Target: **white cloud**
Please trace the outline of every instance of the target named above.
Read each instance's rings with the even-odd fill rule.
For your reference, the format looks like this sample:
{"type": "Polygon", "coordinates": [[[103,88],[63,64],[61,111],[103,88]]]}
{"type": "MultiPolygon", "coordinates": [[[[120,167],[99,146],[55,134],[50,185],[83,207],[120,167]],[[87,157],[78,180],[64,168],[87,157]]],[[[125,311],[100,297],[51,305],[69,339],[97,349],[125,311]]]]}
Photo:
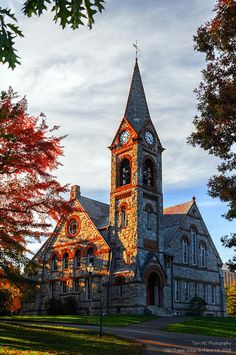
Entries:
{"type": "MultiPolygon", "coordinates": [[[[139,47],[139,64],[151,115],[162,143],[166,150],[163,154],[163,180],[165,191],[198,186],[206,183],[208,178],[215,170],[217,161],[202,151],[186,144],[186,137],[193,131],[192,121],[195,114],[196,99],[193,90],[199,84],[201,77],[200,71],[205,66],[203,56],[194,51],[192,38],[198,26],[210,18],[215,1],[197,0],[164,0],[106,0],[106,9],[102,15],[97,15],[94,27],[91,31],[86,28],[74,31],[70,29],[62,30],[52,22],[52,16],[47,13],[41,17],[26,18],[19,12],[23,2],[19,0],[12,0],[7,3],[17,12],[20,26],[26,38],[15,41],[23,63],[13,71],[4,66],[0,66],[0,90],[11,86],[22,95],[26,95],[29,103],[29,112],[33,114],[46,113],[48,125],[60,125],[60,135],[69,134],[64,142],[66,155],[61,160],[64,165],[56,172],[61,182],[81,185],[82,192],[90,197],[107,202],[109,198],[110,178],[110,152],[107,148],[111,142],[124,113],[134,61],[135,52],[132,44],[137,38],[139,47]]],[[[31,247],[37,249],[37,244],[31,247]]]]}
{"type": "MultiPolygon", "coordinates": [[[[131,43],[137,38],[140,48],[140,67],[152,118],[164,147],[168,150],[163,155],[164,160],[163,164],[164,182],[166,186],[183,185],[194,185],[208,177],[215,168],[215,161],[205,154],[186,145],[186,136],[191,133],[196,101],[192,91],[200,82],[200,70],[203,65],[203,59],[193,51],[192,37],[197,27],[209,17],[212,4],[203,0],[191,2],[184,0],[175,3],[149,0],[144,3],[140,0],[120,1],[107,1],[105,13],[97,15],[94,29],[90,31],[86,28],[75,31],[68,29],[63,31],[51,21],[53,16],[46,14],[40,18],[34,17],[30,19],[20,16],[20,23],[26,37],[17,41],[19,53],[22,57],[22,65],[13,72],[5,67],[0,68],[1,89],[5,89],[10,85],[21,94],[26,94],[29,102],[29,111],[34,114],[44,112],[50,125],[59,124],[61,134],[69,134],[65,141],[65,156],[62,160],[64,165],[57,173],[62,182],[79,183],[88,194],[95,189],[109,190],[109,177],[110,156],[107,147],[112,140],[124,112],[133,66],[134,50],[131,43]]],[[[19,0],[10,2],[19,11],[19,0]]]]}
{"type": "Polygon", "coordinates": [[[198,1],[190,7],[187,1],[180,2],[179,6],[170,6],[170,3],[147,1],[145,6],[139,1],[121,2],[117,9],[114,1],[110,1],[104,14],[96,17],[96,23],[92,32],[85,28],[78,31],[67,30],[63,31],[51,21],[51,17],[47,14],[40,18],[29,19],[21,17],[25,39],[17,41],[23,64],[13,72],[1,67],[1,89],[11,85],[22,94],[26,94],[29,102],[29,110],[35,114],[42,111],[47,115],[49,124],[60,124],[62,133],[68,134],[65,144],[64,168],[58,174],[63,181],[76,182],[78,176],[81,185],[90,190],[94,186],[93,175],[97,175],[97,188],[109,188],[109,167],[110,159],[106,147],[111,142],[124,111],[132,71],[134,51],[131,45],[135,37],[139,39],[140,47],[140,65],[147,97],[153,120],[157,127],[160,138],[167,150],[164,156],[164,180],[166,184],[185,183],[196,184],[199,179],[209,176],[209,162],[211,170],[215,164],[212,159],[186,145],[186,137],[192,130],[191,122],[194,115],[195,98],[192,92],[200,79],[199,72],[203,63],[193,51],[192,44],[192,35],[195,29],[203,20],[210,8],[204,1],[198,1]],[[186,11],[190,9],[197,17],[187,16],[186,11]],[[199,154],[205,159],[206,164],[202,164],[199,154]]]}

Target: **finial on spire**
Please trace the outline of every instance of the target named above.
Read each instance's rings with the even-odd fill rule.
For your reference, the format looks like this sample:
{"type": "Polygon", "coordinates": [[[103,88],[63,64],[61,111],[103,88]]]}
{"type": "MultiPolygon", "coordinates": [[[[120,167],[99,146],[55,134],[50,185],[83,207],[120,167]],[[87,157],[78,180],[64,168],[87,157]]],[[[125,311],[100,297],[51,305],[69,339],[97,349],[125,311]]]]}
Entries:
{"type": "Polygon", "coordinates": [[[133,46],[136,50],[136,62],[138,58],[138,50],[140,50],[138,46],[137,39],[134,44],[133,42],[133,46]]]}

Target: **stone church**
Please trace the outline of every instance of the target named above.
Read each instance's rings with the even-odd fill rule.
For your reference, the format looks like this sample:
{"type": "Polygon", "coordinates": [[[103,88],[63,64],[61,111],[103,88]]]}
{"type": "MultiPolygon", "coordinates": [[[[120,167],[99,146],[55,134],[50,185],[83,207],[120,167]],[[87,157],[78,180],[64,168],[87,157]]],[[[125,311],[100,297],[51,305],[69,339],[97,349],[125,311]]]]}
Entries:
{"type": "Polygon", "coordinates": [[[41,265],[37,277],[41,284],[40,291],[34,304],[25,305],[24,312],[44,314],[48,300],[55,299],[65,300],[75,298],[78,314],[98,314],[102,301],[103,313],[137,314],[152,313],[158,315],[184,315],[190,313],[190,300],[195,297],[200,297],[206,301],[206,314],[221,316],[225,314],[225,301],[222,262],[197,206],[195,199],[163,209],[162,180],[162,157],[163,147],[151,119],[140,74],[138,63],[136,59],[125,112],[109,148],[111,152],[111,180],[110,205],[83,196],[79,186],[71,186],[70,203],[73,208],[72,212],[56,226],[55,230],[34,257],[41,265]]]}

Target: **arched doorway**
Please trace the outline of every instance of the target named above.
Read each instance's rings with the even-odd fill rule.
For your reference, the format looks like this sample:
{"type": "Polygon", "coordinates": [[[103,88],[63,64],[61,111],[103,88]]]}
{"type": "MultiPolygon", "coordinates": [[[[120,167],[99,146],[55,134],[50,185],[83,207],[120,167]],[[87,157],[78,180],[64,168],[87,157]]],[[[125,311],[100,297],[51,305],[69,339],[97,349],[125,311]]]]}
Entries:
{"type": "Polygon", "coordinates": [[[158,276],[155,272],[151,272],[153,273],[150,273],[148,278],[147,293],[147,304],[150,305],[158,307],[160,304],[160,280],[158,276]]]}

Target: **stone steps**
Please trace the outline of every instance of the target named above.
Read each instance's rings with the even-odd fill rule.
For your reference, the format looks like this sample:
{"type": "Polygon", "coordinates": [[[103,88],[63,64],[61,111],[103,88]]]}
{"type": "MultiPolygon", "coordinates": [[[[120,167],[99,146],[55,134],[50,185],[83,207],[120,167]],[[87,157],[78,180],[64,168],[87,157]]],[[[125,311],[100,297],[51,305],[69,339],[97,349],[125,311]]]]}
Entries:
{"type": "Polygon", "coordinates": [[[150,306],[148,306],[147,309],[148,313],[158,316],[163,317],[171,317],[173,316],[172,312],[169,311],[162,307],[150,306]]]}

